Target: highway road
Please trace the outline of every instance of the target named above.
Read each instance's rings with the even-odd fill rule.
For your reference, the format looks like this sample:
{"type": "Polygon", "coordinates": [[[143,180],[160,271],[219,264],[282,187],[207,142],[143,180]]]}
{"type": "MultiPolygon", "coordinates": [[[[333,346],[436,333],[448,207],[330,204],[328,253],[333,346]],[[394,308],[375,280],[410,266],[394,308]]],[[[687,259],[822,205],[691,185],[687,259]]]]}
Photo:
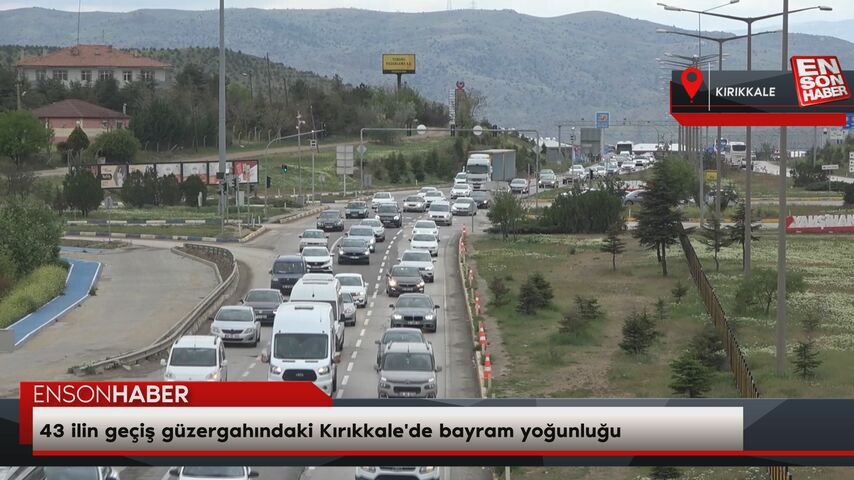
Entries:
{"type": "MultiPolygon", "coordinates": [[[[339,372],[339,389],[336,398],[376,398],[377,373],[374,369],[376,347],[375,342],[389,325],[391,299],[386,297],[384,275],[407,247],[412,225],[425,214],[406,213],[403,228],[387,228],[385,242],[379,243],[369,265],[335,265],[335,273],[349,272],[362,274],[368,285],[369,302],[366,308],[359,309],[356,327],[347,327],[339,372]]],[[[426,291],[440,307],[438,332],[425,334],[433,344],[437,362],[444,370],[438,374],[439,397],[471,398],[479,395],[470,329],[466,318],[464,301],[455,259],[460,224],[464,223],[471,229],[472,219],[457,217],[452,227],[440,227],[440,252],[436,264],[436,282],[427,284],[426,291]]],[[[270,226],[271,231],[244,245],[229,245],[241,265],[241,295],[251,288],[269,287],[268,271],[276,255],[297,253],[299,234],[307,228],[314,228],[315,217],[309,217],[290,224],[270,226]]],[[[228,346],[227,351],[229,381],[266,381],[267,366],[259,361],[260,352],[270,344],[271,326],[263,326],[261,345],[257,347],[228,346]]],[[[304,469],[298,468],[266,468],[260,468],[261,478],[296,479],[301,473],[305,479],[353,479],[354,467],[304,469]]],[[[121,473],[125,480],[168,480],[168,468],[135,467],[126,469],[121,473]]],[[[442,478],[446,480],[473,480],[490,478],[488,471],[480,468],[443,468],[442,478]]],[[[121,372],[124,379],[162,380],[162,370],[159,366],[132,372],[121,372]]],[[[173,243],[133,240],[135,245],[170,247],[173,243]]],[[[484,229],[485,211],[475,218],[475,229],[484,229]]],[[[341,233],[330,233],[330,245],[336,245],[342,237],[341,233]]],[[[406,196],[406,191],[394,195],[399,202],[406,196]]],[[[359,220],[346,220],[345,230],[359,220]]],[[[344,208],[340,204],[333,208],[344,208]]]]}

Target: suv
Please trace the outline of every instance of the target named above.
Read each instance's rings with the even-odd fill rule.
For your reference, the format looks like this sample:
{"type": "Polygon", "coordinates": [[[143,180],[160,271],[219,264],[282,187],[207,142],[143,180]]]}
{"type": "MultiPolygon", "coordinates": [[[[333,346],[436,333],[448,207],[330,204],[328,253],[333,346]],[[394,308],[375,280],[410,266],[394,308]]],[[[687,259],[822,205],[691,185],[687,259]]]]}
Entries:
{"type": "Polygon", "coordinates": [[[374,340],[378,346],[377,350],[376,365],[380,365],[382,360],[382,355],[387,347],[393,343],[429,343],[420,329],[414,328],[387,328],[380,340],[374,340]]]}
{"type": "Polygon", "coordinates": [[[336,210],[327,210],[319,214],[316,225],[317,229],[325,231],[335,230],[336,231],[344,231],[344,221],[340,211],[336,210]]]}
{"type": "Polygon", "coordinates": [[[219,337],[206,335],[186,335],[177,340],[171,347],[168,358],[161,359],[161,366],[166,367],[164,374],[164,381],[227,381],[227,362],[222,341],[219,337]]]}
{"type": "Polygon", "coordinates": [[[436,398],[437,390],[436,373],[442,370],[436,364],[431,344],[417,343],[390,343],[383,353],[380,365],[376,367],[378,372],[378,398],[384,398],[401,397],[436,398]]]}
{"type": "Polygon", "coordinates": [[[290,292],[295,284],[307,273],[308,268],[303,257],[299,255],[282,255],[277,258],[269,272],[271,276],[270,288],[277,289],[283,293],[290,292]]]}
{"type": "Polygon", "coordinates": [[[412,293],[414,294],[404,294],[400,296],[395,304],[390,304],[389,307],[393,309],[390,324],[392,328],[401,327],[420,328],[430,332],[436,332],[438,321],[436,312],[440,307],[434,304],[432,300],[428,295],[424,294],[412,293]]]}
{"type": "Polygon", "coordinates": [[[377,209],[378,216],[383,225],[396,227],[398,228],[402,227],[402,215],[396,203],[394,204],[380,204],[377,209]]]}
{"type": "Polygon", "coordinates": [[[367,218],[368,216],[369,210],[366,202],[360,201],[354,201],[348,203],[345,208],[345,218],[349,219],[352,218],[367,218]]]}

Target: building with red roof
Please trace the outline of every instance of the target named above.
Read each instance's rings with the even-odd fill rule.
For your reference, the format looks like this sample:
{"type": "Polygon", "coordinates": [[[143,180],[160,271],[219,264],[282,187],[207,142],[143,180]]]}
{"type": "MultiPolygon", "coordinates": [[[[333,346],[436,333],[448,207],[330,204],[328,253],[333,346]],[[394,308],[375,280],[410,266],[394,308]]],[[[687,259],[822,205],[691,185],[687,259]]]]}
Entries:
{"type": "Polygon", "coordinates": [[[46,125],[54,131],[53,143],[57,144],[66,140],[75,127],[79,125],[91,140],[104,132],[119,128],[127,128],[130,117],[120,112],[114,111],[79,99],[67,99],[37,108],[32,111],[33,115],[44,121],[46,125]]]}
{"type": "Polygon", "coordinates": [[[22,77],[32,82],[36,82],[48,79],[57,79],[66,83],[75,82],[86,83],[95,82],[99,79],[115,78],[121,87],[129,82],[145,80],[160,83],[167,81],[171,67],[170,65],[137,53],[114,48],[108,45],[77,45],[58,50],[39,56],[24,58],[17,65],[22,77]]]}

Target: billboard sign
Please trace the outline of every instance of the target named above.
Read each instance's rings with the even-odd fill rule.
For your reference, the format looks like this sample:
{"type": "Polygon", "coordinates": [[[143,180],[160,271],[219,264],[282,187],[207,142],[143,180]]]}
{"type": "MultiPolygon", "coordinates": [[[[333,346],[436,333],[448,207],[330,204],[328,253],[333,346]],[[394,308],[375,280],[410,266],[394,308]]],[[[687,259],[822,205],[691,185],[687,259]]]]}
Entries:
{"type": "Polygon", "coordinates": [[[175,175],[180,183],[181,179],[181,163],[157,163],[155,165],[157,177],[165,177],[171,175],[175,175]]]}
{"type": "Polygon", "coordinates": [[[416,63],[415,54],[382,54],[382,66],[383,74],[414,74],[416,70],[416,63]]]}
{"type": "Polygon", "coordinates": [[[203,162],[193,162],[189,163],[182,163],[182,175],[184,179],[186,179],[194,175],[198,176],[202,181],[203,183],[207,184],[208,182],[207,163],[203,162]]]}
{"type": "MultiPolygon", "coordinates": [[[[219,161],[213,162],[208,162],[208,184],[213,185],[218,185],[219,181],[217,178],[217,173],[219,173],[219,161]]],[[[226,162],[226,173],[231,172],[231,167],[229,162],[226,162]]]]}
{"type": "Polygon", "coordinates": [[[609,124],[610,116],[609,112],[596,112],[596,129],[604,129],[609,128],[609,124]]]}
{"type": "Polygon", "coordinates": [[[128,173],[128,165],[109,165],[105,164],[100,166],[100,173],[101,189],[115,189],[122,188],[123,185],[128,173]]]}
{"type": "Polygon", "coordinates": [[[240,160],[232,162],[232,170],[235,176],[239,179],[239,183],[243,184],[248,183],[254,184],[258,183],[258,160],[240,160]]]}
{"type": "Polygon", "coordinates": [[[353,145],[340,145],[336,147],[336,173],[339,175],[348,175],[353,174],[354,164],[354,149],[353,145]]]}

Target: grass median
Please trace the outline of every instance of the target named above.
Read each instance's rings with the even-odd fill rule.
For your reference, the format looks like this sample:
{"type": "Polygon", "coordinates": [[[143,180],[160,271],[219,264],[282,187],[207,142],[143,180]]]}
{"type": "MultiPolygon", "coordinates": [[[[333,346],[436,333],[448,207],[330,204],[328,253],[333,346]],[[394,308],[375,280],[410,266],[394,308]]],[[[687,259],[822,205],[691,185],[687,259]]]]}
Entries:
{"type": "MultiPolygon", "coordinates": [[[[182,224],[180,225],[159,225],[151,226],[129,225],[70,225],[66,227],[66,232],[105,232],[131,234],[145,234],[175,236],[192,236],[213,237],[227,239],[234,239],[238,238],[238,230],[236,226],[226,224],[224,233],[220,225],[190,225],[182,224]]],[[[252,231],[244,227],[240,232],[244,236],[252,231]]]]}
{"type": "Polygon", "coordinates": [[[42,265],[20,280],[4,295],[0,299],[0,328],[5,328],[16,322],[25,316],[33,312],[60,294],[64,290],[68,271],[61,265],[42,265]]]}
{"type": "MultiPolygon", "coordinates": [[[[207,206],[198,208],[186,206],[147,207],[143,208],[116,208],[109,212],[105,209],[100,209],[90,212],[87,217],[82,217],[76,212],[68,212],[65,216],[66,220],[170,220],[177,219],[200,220],[221,220],[216,203],[214,199],[212,206],[210,201],[207,206]]],[[[264,213],[263,204],[248,206],[249,211],[247,214],[247,207],[241,207],[240,217],[232,204],[229,208],[229,219],[241,218],[244,222],[248,222],[250,214],[256,217],[264,213]]],[[[291,209],[280,206],[269,205],[267,209],[268,216],[279,215],[293,211],[291,209]]]]}

